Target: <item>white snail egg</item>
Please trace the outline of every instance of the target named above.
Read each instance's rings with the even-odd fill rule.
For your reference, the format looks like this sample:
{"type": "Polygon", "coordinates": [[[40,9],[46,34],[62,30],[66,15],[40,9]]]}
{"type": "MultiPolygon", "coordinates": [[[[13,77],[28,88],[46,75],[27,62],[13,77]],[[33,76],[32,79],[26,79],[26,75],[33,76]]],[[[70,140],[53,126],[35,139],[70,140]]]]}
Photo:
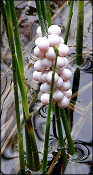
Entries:
{"type": "Polygon", "coordinates": [[[45,82],[47,81],[47,74],[49,71],[50,70],[46,70],[42,72],[40,78],[40,82],[44,83],[45,82]]]}
{"type": "Polygon", "coordinates": [[[41,102],[46,105],[48,105],[49,101],[49,94],[45,93],[41,96],[41,102]]]}
{"type": "Polygon", "coordinates": [[[66,108],[69,104],[69,99],[68,98],[64,96],[63,99],[62,99],[59,101],[57,103],[60,108],[66,108]]]}
{"type": "Polygon", "coordinates": [[[42,72],[35,71],[34,70],[33,75],[34,80],[39,81],[40,81],[41,73],[42,72]]]}
{"type": "Polygon", "coordinates": [[[40,40],[40,38],[41,38],[43,37],[38,37],[35,41],[35,45],[39,45],[38,44],[40,40]]]}
{"type": "Polygon", "coordinates": [[[66,91],[70,89],[71,85],[69,81],[63,81],[62,87],[60,89],[64,91],[66,91]]]}
{"type": "Polygon", "coordinates": [[[65,67],[64,65],[65,68],[69,66],[69,63],[67,58],[65,57],[63,57],[63,58],[65,62],[65,67]]]}
{"type": "Polygon", "coordinates": [[[62,87],[63,81],[61,77],[59,77],[57,82],[55,84],[55,88],[59,88],[62,87]]]}
{"type": "Polygon", "coordinates": [[[57,89],[57,91],[56,89],[53,93],[53,99],[56,101],[58,101],[62,99],[64,95],[63,96],[63,92],[57,89]]]}
{"type": "Polygon", "coordinates": [[[64,44],[60,44],[60,46],[58,48],[59,52],[59,56],[67,56],[69,53],[69,47],[68,46],[64,44]]]}
{"type": "Polygon", "coordinates": [[[59,36],[55,34],[52,34],[48,36],[48,39],[51,46],[53,46],[53,44],[57,45],[58,46],[61,42],[61,40],[59,36]]]}
{"type": "Polygon", "coordinates": [[[50,59],[54,60],[56,57],[53,47],[49,47],[49,48],[46,52],[45,54],[48,59],[50,59]]]}
{"type": "Polygon", "coordinates": [[[45,70],[46,69],[42,66],[41,61],[42,60],[37,60],[34,65],[35,70],[39,72],[41,72],[45,70]]]}
{"type": "Polygon", "coordinates": [[[58,74],[60,74],[61,75],[64,68],[65,67],[61,68],[56,68],[57,75],[58,74]]]}
{"type": "Polygon", "coordinates": [[[41,27],[42,26],[39,26],[36,31],[37,35],[41,37],[42,36],[41,27]]]}
{"type": "MultiPolygon", "coordinates": [[[[52,75],[53,71],[50,71],[47,75],[47,80],[50,84],[51,83],[52,77],[52,75]]],[[[57,73],[55,71],[54,82],[58,82],[57,81],[59,77],[57,73]]]]}
{"type": "Polygon", "coordinates": [[[61,28],[57,25],[51,25],[48,29],[48,34],[55,34],[60,35],[61,33],[61,28]]]}
{"type": "Polygon", "coordinates": [[[62,57],[58,56],[57,59],[57,67],[60,68],[64,67],[65,63],[64,59],[62,57]]]}
{"type": "Polygon", "coordinates": [[[68,90],[63,92],[66,97],[69,98],[72,96],[72,90],[70,89],[68,90]]]}
{"type": "Polygon", "coordinates": [[[52,60],[49,60],[49,59],[45,57],[45,58],[42,59],[41,63],[43,67],[48,68],[52,66],[52,60]]]}
{"type": "Polygon", "coordinates": [[[44,56],[44,52],[39,49],[37,45],[34,49],[34,53],[36,57],[38,57],[43,58],[44,56]]]}
{"type": "Polygon", "coordinates": [[[72,77],[72,73],[69,69],[65,68],[62,73],[61,76],[65,82],[66,81],[68,80],[72,77]]]}
{"type": "Polygon", "coordinates": [[[49,84],[46,82],[44,83],[40,86],[40,91],[44,93],[44,92],[49,93],[50,91],[50,84],[49,84]]]}
{"type": "Polygon", "coordinates": [[[48,49],[50,45],[49,41],[47,37],[39,37],[37,43],[39,49],[43,51],[49,50],[48,49]]]}

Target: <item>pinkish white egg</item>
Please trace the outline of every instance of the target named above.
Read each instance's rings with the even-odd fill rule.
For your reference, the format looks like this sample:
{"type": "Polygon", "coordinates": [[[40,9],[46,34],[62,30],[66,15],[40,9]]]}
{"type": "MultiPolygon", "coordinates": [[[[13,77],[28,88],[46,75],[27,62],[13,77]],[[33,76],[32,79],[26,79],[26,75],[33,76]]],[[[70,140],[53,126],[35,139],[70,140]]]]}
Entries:
{"type": "MultiPolygon", "coordinates": [[[[52,77],[52,75],[53,71],[50,71],[47,75],[47,79],[48,83],[51,83],[52,77]]],[[[57,73],[55,71],[54,82],[58,82],[57,81],[59,77],[57,73]]]]}
{"type": "Polygon", "coordinates": [[[42,26],[39,26],[36,31],[37,34],[40,38],[42,36],[41,27],[42,26]]]}
{"type": "Polygon", "coordinates": [[[49,41],[47,37],[39,37],[37,43],[39,49],[43,51],[44,51],[48,50],[50,45],[49,41]]]}
{"type": "Polygon", "coordinates": [[[57,82],[55,84],[55,88],[59,88],[62,87],[63,81],[61,77],[59,77],[57,82]]]}
{"type": "Polygon", "coordinates": [[[61,76],[64,81],[66,81],[70,79],[71,79],[72,75],[72,73],[69,69],[65,68],[60,76],[61,76]]]}
{"type": "Polygon", "coordinates": [[[51,92],[50,91],[50,84],[49,84],[47,82],[43,83],[40,87],[40,91],[44,93],[46,92],[47,93],[51,92]]]}
{"type": "Polygon", "coordinates": [[[63,58],[65,62],[65,66],[63,67],[67,68],[69,65],[68,59],[65,57],[63,57],[63,58]]]}
{"type": "Polygon", "coordinates": [[[40,38],[41,38],[43,37],[38,37],[35,41],[35,45],[39,46],[38,45],[38,44],[40,40],[40,38]]]}
{"type": "Polygon", "coordinates": [[[49,60],[49,59],[45,57],[46,58],[43,58],[41,62],[42,66],[46,68],[50,68],[52,65],[52,60],[49,60]]]}
{"type": "Polygon", "coordinates": [[[37,60],[34,65],[35,70],[39,72],[42,72],[46,69],[42,66],[41,61],[41,60],[37,60]]]}
{"type": "Polygon", "coordinates": [[[57,103],[60,108],[64,108],[68,107],[69,103],[69,99],[68,98],[64,96],[63,99],[62,99],[59,101],[57,103]]]}
{"type": "Polygon", "coordinates": [[[39,49],[37,45],[34,49],[34,53],[36,57],[43,58],[44,56],[44,52],[39,49]]]}
{"type": "Polygon", "coordinates": [[[69,90],[62,92],[64,93],[64,97],[65,95],[68,99],[69,98],[72,96],[72,92],[70,88],[69,90]]]}
{"type": "Polygon", "coordinates": [[[59,36],[55,34],[52,34],[48,36],[48,39],[51,46],[53,46],[53,44],[57,45],[58,46],[61,42],[61,40],[59,36]]]}
{"type": "Polygon", "coordinates": [[[64,95],[63,96],[63,92],[57,89],[57,91],[56,89],[53,93],[53,99],[56,101],[58,101],[62,99],[64,95]]]}
{"type": "Polygon", "coordinates": [[[42,72],[34,71],[33,73],[33,77],[35,81],[40,81],[41,73],[42,72]]]}
{"type": "Polygon", "coordinates": [[[60,35],[61,33],[61,28],[57,25],[51,25],[48,29],[48,34],[53,34],[60,35]]]}
{"type": "Polygon", "coordinates": [[[68,46],[64,44],[60,44],[60,46],[58,48],[59,52],[59,56],[67,56],[69,53],[69,47],[68,46]]]}
{"type": "MultiPolygon", "coordinates": [[[[57,63],[56,67],[59,68],[60,68],[64,67],[65,63],[64,59],[62,57],[58,56],[57,59],[57,63]]],[[[56,61],[53,61],[53,65],[54,63],[56,61]]]]}
{"type": "Polygon", "coordinates": [[[62,68],[56,68],[56,70],[57,74],[61,75],[63,71],[64,67],[62,68]]]}
{"type": "Polygon", "coordinates": [[[71,85],[69,81],[63,81],[62,87],[60,88],[62,91],[66,91],[70,89],[71,85]]]}
{"type": "Polygon", "coordinates": [[[45,54],[48,59],[50,59],[54,60],[56,57],[53,47],[49,47],[49,48],[46,52],[45,54]]]}
{"type": "Polygon", "coordinates": [[[45,93],[41,96],[41,102],[46,105],[48,105],[49,101],[49,94],[45,93]]]}
{"type": "Polygon", "coordinates": [[[41,73],[40,79],[40,83],[41,82],[43,83],[47,81],[47,75],[49,71],[50,70],[45,70],[45,71],[41,73]]]}

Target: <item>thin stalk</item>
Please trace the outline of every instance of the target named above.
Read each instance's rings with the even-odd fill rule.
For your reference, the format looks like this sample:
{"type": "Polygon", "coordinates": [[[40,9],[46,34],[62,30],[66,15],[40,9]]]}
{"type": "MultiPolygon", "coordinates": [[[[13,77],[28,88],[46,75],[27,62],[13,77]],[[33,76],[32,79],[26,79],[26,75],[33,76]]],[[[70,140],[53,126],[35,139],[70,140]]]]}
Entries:
{"type": "Polygon", "coordinates": [[[61,151],[61,155],[63,162],[64,169],[66,167],[67,163],[67,161],[65,153],[65,146],[63,137],[62,128],[62,127],[59,115],[59,108],[57,104],[55,106],[55,111],[57,124],[58,134],[59,139],[59,143],[61,151]]]}
{"type": "Polygon", "coordinates": [[[51,16],[50,8],[49,1],[49,0],[45,0],[46,8],[47,15],[48,27],[52,25],[51,16]]]}
{"type": "Polygon", "coordinates": [[[44,149],[43,163],[42,168],[42,174],[45,174],[47,170],[46,168],[47,166],[47,162],[48,148],[49,137],[50,125],[50,118],[51,114],[52,102],[53,91],[54,85],[54,79],[56,68],[57,59],[58,55],[58,50],[56,46],[57,45],[53,45],[54,50],[56,55],[54,69],[53,67],[52,79],[50,89],[50,95],[48,109],[47,119],[46,126],[45,138],[44,149]]]}
{"type": "Polygon", "coordinates": [[[40,0],[35,0],[37,12],[39,19],[39,21],[41,28],[43,38],[45,36],[47,36],[46,25],[45,27],[44,20],[41,7],[40,0]]]}
{"type": "Polygon", "coordinates": [[[71,155],[75,155],[76,154],[75,150],[71,136],[68,124],[67,118],[65,112],[65,110],[61,108],[60,107],[60,111],[63,124],[65,130],[66,136],[68,143],[69,150],[71,155]]]}
{"type": "Polygon", "coordinates": [[[45,8],[44,0],[40,0],[41,8],[44,21],[44,23],[46,28],[46,32],[48,35],[48,26],[46,17],[45,8]]]}
{"type": "MultiPolygon", "coordinates": [[[[16,16],[16,12],[14,4],[14,1],[12,1],[14,0],[10,1],[11,14],[13,26],[14,34],[16,49],[17,55],[18,65],[20,70],[21,78],[22,79],[25,92],[25,93],[27,97],[27,90],[25,78],[24,69],[22,54],[20,41],[19,34],[18,25],[16,16]]],[[[32,155],[31,151],[32,153],[31,143],[28,142],[30,142],[29,138],[27,134],[26,123],[25,124],[25,130],[26,140],[26,144],[27,160],[27,166],[30,168],[34,167],[33,166],[32,160],[32,156],[30,155],[32,155]]],[[[30,117],[29,116],[29,108],[28,111],[27,109],[28,113],[26,116],[30,117]]],[[[26,122],[25,118],[25,112],[24,115],[24,122],[26,122]]]]}
{"type": "Polygon", "coordinates": [[[69,32],[70,30],[71,21],[73,14],[73,8],[74,0],[71,0],[70,3],[70,7],[68,19],[67,23],[65,36],[64,43],[67,44],[69,32]]]}
{"type": "Polygon", "coordinates": [[[18,138],[19,152],[20,166],[21,174],[25,174],[25,164],[24,157],[23,142],[23,136],[21,132],[20,121],[19,103],[18,93],[17,80],[17,75],[16,64],[15,59],[16,61],[15,49],[13,35],[13,31],[11,18],[10,3],[8,0],[6,2],[6,8],[7,24],[8,31],[9,43],[10,47],[12,56],[13,74],[14,90],[15,105],[16,115],[17,126],[18,138]]]}
{"type": "Polygon", "coordinates": [[[76,61],[75,59],[76,64],[80,66],[81,64],[82,66],[83,60],[82,54],[83,44],[83,33],[84,19],[84,0],[80,1],[80,0],[78,2],[78,12],[77,25],[77,29],[76,44],[76,61]]]}

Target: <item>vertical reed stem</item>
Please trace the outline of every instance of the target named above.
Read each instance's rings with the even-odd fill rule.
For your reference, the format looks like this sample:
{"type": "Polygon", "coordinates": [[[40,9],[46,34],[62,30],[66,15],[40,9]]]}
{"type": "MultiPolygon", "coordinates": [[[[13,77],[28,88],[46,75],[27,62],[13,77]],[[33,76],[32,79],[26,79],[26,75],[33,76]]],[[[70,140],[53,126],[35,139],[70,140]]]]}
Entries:
{"type": "Polygon", "coordinates": [[[52,102],[53,91],[54,85],[54,79],[56,68],[57,59],[58,55],[58,50],[56,46],[57,45],[53,45],[54,50],[56,55],[54,69],[53,67],[52,79],[50,89],[50,95],[48,109],[47,119],[46,126],[45,138],[44,149],[43,163],[42,168],[42,174],[45,174],[47,170],[46,168],[47,166],[47,162],[48,148],[49,137],[50,125],[50,118],[51,114],[52,102]]]}
{"type": "Polygon", "coordinates": [[[46,25],[45,27],[44,20],[41,7],[40,0],[35,0],[37,12],[39,19],[39,21],[41,28],[43,38],[45,36],[47,36],[46,25]]]}
{"type": "Polygon", "coordinates": [[[49,0],[45,0],[46,8],[47,15],[48,27],[52,25],[51,16],[50,8],[49,1],[49,0]]]}
{"type": "Polygon", "coordinates": [[[13,31],[11,18],[10,3],[8,0],[6,2],[6,11],[7,23],[8,33],[9,39],[9,43],[11,51],[12,57],[13,73],[14,90],[15,105],[16,115],[17,126],[18,138],[19,150],[19,154],[20,164],[21,174],[25,174],[25,166],[24,157],[23,142],[23,136],[21,132],[20,121],[19,103],[18,93],[17,80],[17,75],[16,64],[15,59],[16,61],[15,49],[13,35],[13,31]]]}
{"type": "Polygon", "coordinates": [[[82,66],[83,60],[82,54],[83,44],[83,32],[84,18],[84,0],[80,1],[82,0],[79,0],[78,3],[78,11],[77,26],[77,30],[76,45],[76,61],[75,59],[76,64],[80,66],[81,64],[82,66]]]}
{"type": "Polygon", "coordinates": [[[59,142],[61,151],[62,161],[63,159],[63,163],[64,169],[66,167],[67,163],[66,155],[65,154],[65,148],[64,139],[63,138],[62,127],[59,114],[59,108],[57,104],[55,106],[55,110],[57,125],[58,132],[59,142]]]}
{"type": "Polygon", "coordinates": [[[74,0],[71,0],[70,3],[70,7],[68,19],[67,23],[65,36],[64,43],[67,44],[69,32],[70,30],[71,21],[73,13],[73,8],[74,0]]]}
{"type": "Polygon", "coordinates": [[[71,155],[74,155],[76,153],[75,150],[72,139],[71,137],[69,128],[67,118],[65,112],[65,110],[61,108],[60,107],[60,111],[62,120],[64,127],[67,139],[68,143],[69,150],[71,155]]]}
{"type": "Polygon", "coordinates": [[[41,7],[43,18],[43,19],[45,26],[46,30],[46,34],[48,34],[48,26],[46,17],[45,8],[44,0],[40,0],[41,7]]]}

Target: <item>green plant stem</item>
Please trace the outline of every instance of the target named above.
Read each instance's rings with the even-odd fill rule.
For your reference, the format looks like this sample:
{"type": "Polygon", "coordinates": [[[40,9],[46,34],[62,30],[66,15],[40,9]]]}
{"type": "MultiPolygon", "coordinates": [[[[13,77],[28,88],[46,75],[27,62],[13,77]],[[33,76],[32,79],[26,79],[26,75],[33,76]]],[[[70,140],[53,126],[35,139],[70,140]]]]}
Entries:
{"type": "Polygon", "coordinates": [[[41,8],[43,17],[46,30],[46,34],[48,35],[48,26],[46,17],[45,8],[44,0],[40,0],[41,8]]]}
{"type": "Polygon", "coordinates": [[[54,69],[53,67],[52,79],[50,89],[50,95],[48,109],[47,119],[46,126],[45,138],[44,149],[43,163],[42,168],[42,174],[45,174],[47,170],[46,168],[47,166],[47,162],[48,148],[49,137],[50,125],[50,118],[51,114],[52,102],[53,91],[54,85],[54,79],[56,68],[57,59],[58,55],[58,50],[56,46],[57,45],[53,45],[54,50],[56,55],[54,69]]]}
{"type": "Polygon", "coordinates": [[[58,132],[59,142],[61,151],[62,161],[63,159],[63,163],[64,169],[66,167],[67,163],[66,155],[65,154],[65,148],[64,139],[63,138],[62,127],[59,114],[59,108],[57,104],[55,106],[55,110],[57,125],[58,132]]]}
{"type": "Polygon", "coordinates": [[[80,0],[78,2],[78,12],[77,25],[77,29],[76,44],[76,61],[75,59],[76,64],[80,66],[81,64],[82,66],[83,60],[82,54],[83,44],[83,32],[84,18],[84,0],[80,1],[80,0]]]}
{"type": "Polygon", "coordinates": [[[48,26],[49,28],[52,24],[51,18],[51,14],[50,9],[49,0],[45,0],[46,8],[47,16],[48,26]]]}
{"type": "Polygon", "coordinates": [[[65,110],[61,108],[60,107],[60,111],[63,124],[65,130],[66,136],[68,143],[69,150],[71,155],[75,155],[76,154],[75,150],[71,136],[68,124],[67,118],[65,112],[65,110]]]}
{"type": "Polygon", "coordinates": [[[43,38],[45,36],[47,36],[46,25],[45,27],[44,20],[41,7],[40,0],[35,0],[37,12],[39,19],[39,21],[41,28],[43,38]]]}
{"type": "Polygon", "coordinates": [[[71,21],[73,14],[73,8],[74,0],[71,0],[70,3],[70,7],[68,19],[67,23],[65,36],[64,43],[67,44],[69,32],[70,30],[71,21]]]}
{"type": "Polygon", "coordinates": [[[6,9],[7,23],[9,42],[10,47],[12,56],[13,73],[14,91],[15,104],[16,116],[17,126],[18,138],[19,152],[20,166],[21,174],[25,174],[25,164],[24,157],[23,142],[23,136],[21,132],[20,121],[19,103],[18,93],[17,80],[17,75],[16,64],[15,59],[16,61],[15,49],[13,35],[13,31],[11,17],[10,5],[10,1],[7,0],[6,3],[6,9]]]}

